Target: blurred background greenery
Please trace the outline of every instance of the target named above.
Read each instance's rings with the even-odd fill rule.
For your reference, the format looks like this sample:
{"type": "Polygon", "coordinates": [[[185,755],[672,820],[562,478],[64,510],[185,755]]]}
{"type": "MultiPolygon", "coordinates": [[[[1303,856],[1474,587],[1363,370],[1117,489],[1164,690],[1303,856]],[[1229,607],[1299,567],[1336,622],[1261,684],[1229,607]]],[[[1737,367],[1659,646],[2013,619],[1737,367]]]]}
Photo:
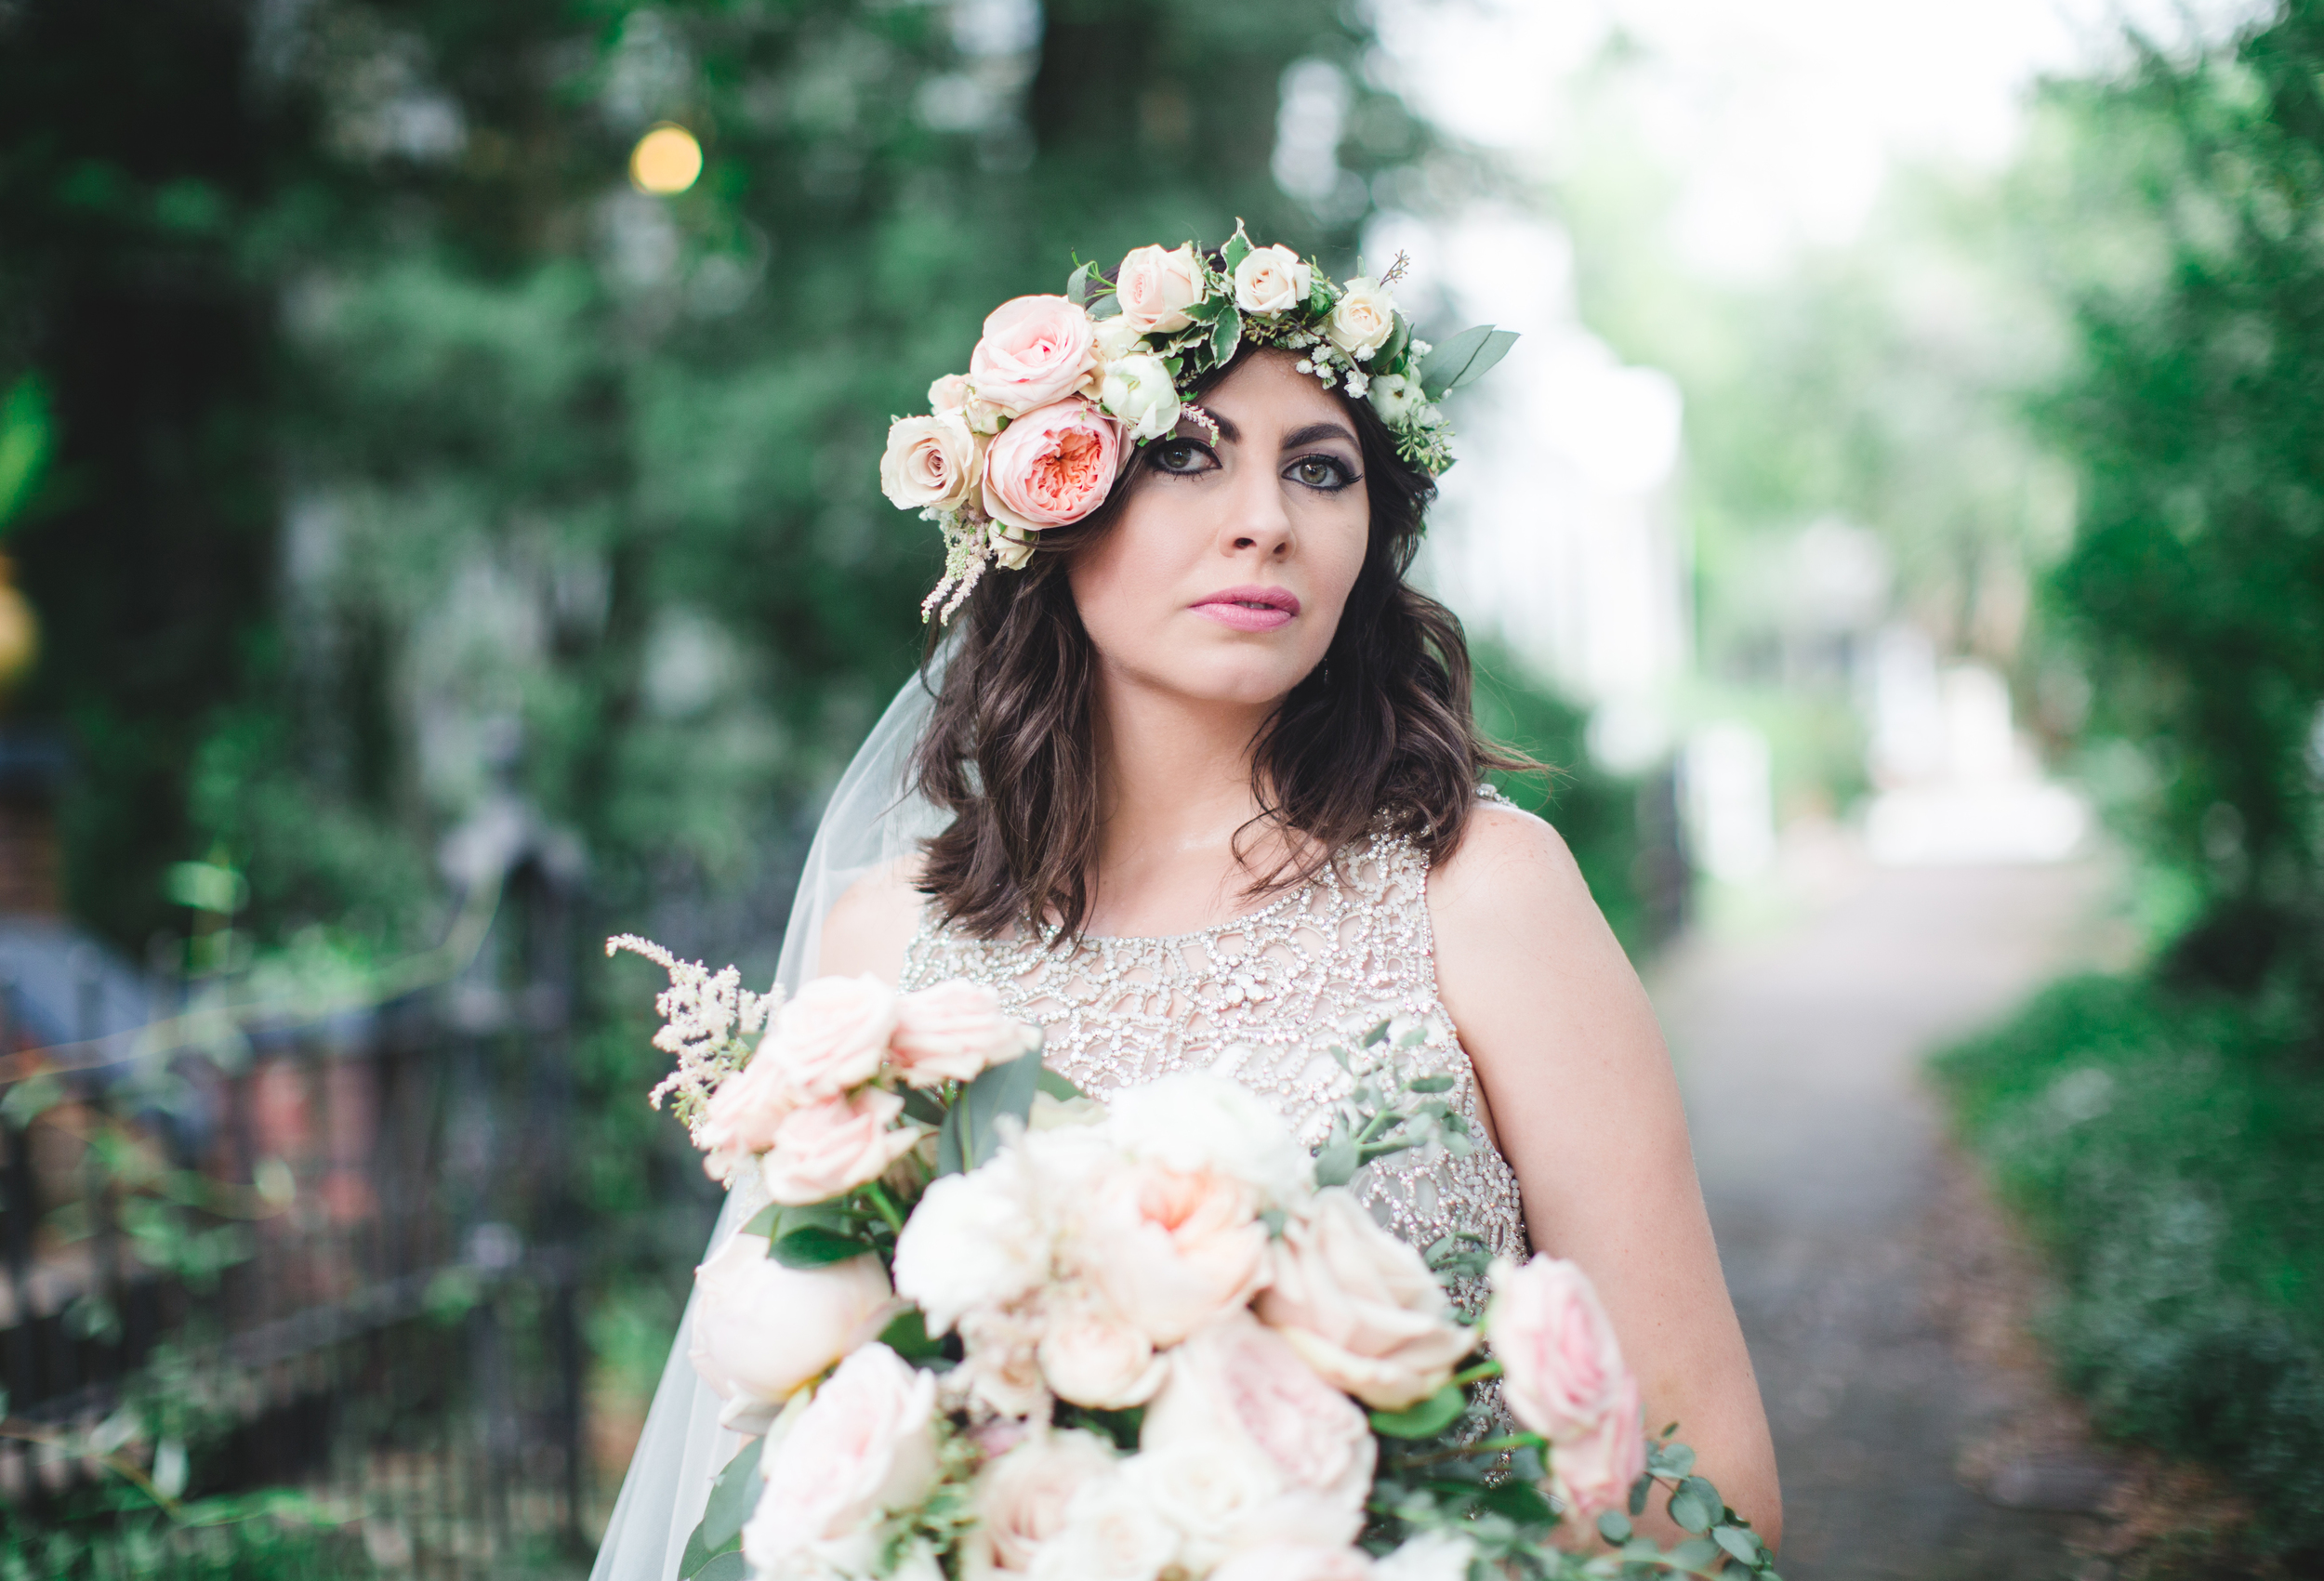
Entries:
{"type": "MultiPolygon", "coordinates": [[[[2149,962],[2130,978],[2071,983],[1941,1067],[1964,1134],[2059,1259],[2059,1363],[2110,1429],[2246,1478],[2263,1517],[2252,1553],[2324,1553],[2324,6],[2284,0],[2185,36],[2121,35],[2032,92],[2002,157],[1895,162],[1858,224],[1757,269],[1710,269],[1670,239],[1689,198],[1657,125],[1656,47],[1615,24],[1552,81],[1512,83],[1410,45],[1463,7],[1297,0],[18,0],[0,6],[0,668],[10,673],[7,753],[60,747],[71,768],[54,804],[63,909],[96,940],[161,978],[221,968],[362,986],[451,926],[440,842],[496,797],[517,797],[587,852],[585,935],[631,929],[766,976],[822,794],[918,653],[939,547],[876,492],[885,422],[962,361],[989,306],[1143,242],[1252,229],[1346,268],[1416,237],[1418,311],[1496,317],[1542,349],[1581,345],[1670,431],[1670,457],[1610,484],[1581,456],[1558,531],[1638,534],[1652,595],[1578,648],[1510,568],[1556,527],[1503,507],[1548,487],[1514,413],[1552,365],[1472,392],[1433,574],[1479,636],[1486,722],[1565,771],[1520,793],[1561,825],[1623,940],[1643,958],[1695,913],[1720,914],[1799,829],[1861,827],[1875,847],[1940,839],[1930,808],[1985,808],[1984,837],[2072,846],[2090,805],[2125,853],[2149,962]],[[1434,107],[1474,69],[1472,98],[1554,108],[1553,158],[1513,155],[1434,107]],[[237,875],[232,961],[190,962],[186,863],[237,875]],[[699,147],[699,173],[632,169],[641,138],[667,123],[699,147]],[[1501,269],[1480,214],[1559,260],[1556,283],[1501,269]],[[1967,718],[1995,761],[1963,767],[1930,743],[1967,718]]],[[[646,1111],[648,972],[588,961],[574,1048],[594,1443],[610,1490],[660,1366],[713,1201],[673,1126],[646,1111]]]]}

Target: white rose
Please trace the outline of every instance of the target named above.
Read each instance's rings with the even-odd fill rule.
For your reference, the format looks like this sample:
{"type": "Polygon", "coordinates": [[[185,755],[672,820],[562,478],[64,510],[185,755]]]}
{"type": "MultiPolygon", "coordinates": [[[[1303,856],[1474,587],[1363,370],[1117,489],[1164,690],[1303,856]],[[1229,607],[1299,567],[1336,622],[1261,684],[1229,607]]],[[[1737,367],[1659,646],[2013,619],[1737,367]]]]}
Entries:
{"type": "Polygon", "coordinates": [[[1069,1503],[1063,1525],[1036,1555],[1030,1574],[1037,1581],[1154,1581],[1179,1560],[1178,1533],[1154,1508],[1140,1482],[1118,1469],[1083,1483],[1069,1503]]]}
{"type": "Polygon", "coordinates": [[[1313,279],[1312,268],[1288,248],[1278,244],[1262,248],[1254,247],[1235,269],[1235,306],[1246,313],[1274,315],[1298,308],[1310,294],[1313,279]]]}
{"type": "Polygon", "coordinates": [[[798,1390],[878,1333],[897,1306],[879,1260],[869,1256],[810,1270],[789,1269],[768,1256],[768,1237],[736,1232],[695,1271],[697,1299],[692,1320],[689,1360],[711,1389],[727,1402],[720,1422],[737,1431],[763,1432],[774,1411],[798,1390]]]}
{"type": "Polygon", "coordinates": [[[1440,1531],[1421,1532],[1375,1563],[1372,1574],[1375,1581],[1467,1581],[1476,1554],[1474,1543],[1463,1535],[1440,1531]]]}
{"type": "Polygon", "coordinates": [[[1359,361],[1367,360],[1390,337],[1393,328],[1393,303],[1387,291],[1370,278],[1359,276],[1347,282],[1327,320],[1325,331],[1331,343],[1359,361]]]}
{"type": "Polygon", "coordinates": [[[1371,1558],[1360,1548],[1301,1544],[1270,1544],[1235,1553],[1212,1573],[1209,1581],[1369,1581],[1376,1574],[1371,1558]]]}
{"type": "Polygon", "coordinates": [[[1069,1504],[1083,1484],[1111,1472],[1118,1459],[1111,1445],[1095,1434],[1081,1430],[1038,1431],[984,1466],[977,1475],[972,1493],[976,1522],[961,1539],[962,1572],[967,1581],[991,1576],[1016,1576],[1028,1573],[1038,1551],[1064,1527],[1069,1504]]]}
{"type": "Polygon", "coordinates": [[[1212,1528],[1189,1538],[1222,1552],[1272,1541],[1341,1546],[1353,1542],[1362,1526],[1377,1451],[1366,1413],[1311,1371],[1284,1340],[1246,1313],[1236,1313],[1196,1333],[1171,1354],[1170,1377],[1147,1410],[1141,1429],[1141,1456],[1166,1456],[1156,1472],[1175,1465],[1180,1487],[1204,1463],[1235,1469],[1234,1504],[1217,1512],[1212,1528]]]}
{"type": "Polygon", "coordinates": [[[1273,1280],[1256,1306],[1259,1317],[1283,1336],[1321,1377],[1376,1409],[1403,1410],[1440,1390],[1476,1343],[1471,1332],[1453,1322],[1446,1294],[1417,1250],[1379,1226],[1367,1209],[1344,1187],[1319,1191],[1307,1215],[1288,1225],[1274,1250],[1273,1280]]]}
{"type": "Polygon", "coordinates": [[[917,1508],[939,1480],[932,1375],[913,1368],[885,1346],[873,1342],[850,1355],[766,1451],[760,1464],[765,1485],[741,1536],[744,1554],[755,1570],[781,1574],[801,1568],[802,1560],[839,1569],[868,1557],[870,1529],[883,1514],[917,1508]]]}
{"type": "Polygon", "coordinates": [[[898,1237],[893,1264],[898,1293],[920,1306],[931,1335],[947,1332],[970,1310],[1003,1306],[1033,1291],[1050,1276],[1051,1253],[1050,1235],[1037,1206],[1023,1161],[1013,1148],[974,1171],[936,1179],[927,1190],[898,1237]]]}
{"type": "Polygon", "coordinates": [[[1299,1145],[1279,1115],[1262,1100],[1233,1078],[1208,1070],[1176,1073],[1111,1096],[1109,1129],[1125,1153],[1184,1172],[1215,1169],[1247,1184],[1258,1194],[1262,1207],[1296,1208],[1313,1191],[1313,1160],[1299,1145]]]}
{"type": "Polygon", "coordinates": [[[1174,430],[1180,418],[1181,401],[1169,370],[1159,358],[1147,354],[1126,356],[1105,363],[1099,389],[1099,401],[1103,409],[1128,426],[1128,438],[1134,441],[1155,439],[1174,430]]]}
{"type": "Polygon", "coordinates": [[[879,468],[882,493],[899,508],[953,510],[965,504],[977,482],[981,446],[958,410],[895,420],[879,468]]]}
{"type": "Polygon", "coordinates": [[[1368,397],[1383,422],[1392,428],[1407,427],[1419,418],[1427,402],[1418,380],[1404,375],[1388,374],[1373,376],[1369,382],[1368,397]]]}
{"type": "Polygon", "coordinates": [[[1037,546],[1036,539],[1030,535],[1019,537],[996,525],[994,534],[994,558],[998,565],[1007,570],[1022,570],[1032,559],[1037,546]]]}
{"type": "Polygon", "coordinates": [[[1135,326],[1140,333],[1172,333],[1188,327],[1193,322],[1186,310],[1201,302],[1205,294],[1204,270],[1190,244],[1171,250],[1154,245],[1136,248],[1125,257],[1116,272],[1115,283],[1121,320],[1135,326]]]}
{"type": "Polygon", "coordinates": [[[1093,345],[1100,362],[1110,362],[1146,349],[1143,331],[1135,323],[1122,316],[1118,315],[1097,322],[1093,345]]]}
{"type": "Polygon", "coordinates": [[[1120,1409],[1145,1403],[1161,1386],[1168,1373],[1168,1358],[1156,1355],[1147,1335],[1098,1302],[1067,1298],[1052,1303],[1045,1313],[1037,1359],[1050,1390],[1062,1399],[1088,1408],[1120,1409]]]}
{"type": "Polygon", "coordinates": [[[1052,1402],[1037,1357],[1040,1328],[1032,1311],[1019,1308],[1007,1310],[979,1309],[964,1314],[957,1325],[965,1346],[965,1361],[947,1376],[947,1389],[955,1398],[975,1401],[1003,1416],[1022,1418],[1047,1413],[1052,1402]]]}

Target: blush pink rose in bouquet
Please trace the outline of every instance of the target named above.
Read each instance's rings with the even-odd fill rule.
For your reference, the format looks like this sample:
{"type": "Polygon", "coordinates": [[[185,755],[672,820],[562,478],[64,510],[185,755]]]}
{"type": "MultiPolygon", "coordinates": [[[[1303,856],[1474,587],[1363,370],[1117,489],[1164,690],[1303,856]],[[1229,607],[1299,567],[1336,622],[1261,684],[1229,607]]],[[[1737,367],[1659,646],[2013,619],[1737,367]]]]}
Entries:
{"type": "Polygon", "coordinates": [[[901,996],[897,1008],[897,1026],[890,1040],[890,1063],[903,1080],[913,1087],[931,1087],[946,1081],[968,1082],[990,1065],[1018,1057],[1028,1049],[1024,1025],[1003,1012],[998,993],[988,986],[955,980],[901,996]]]}
{"type": "Polygon", "coordinates": [[[1116,479],[1123,444],[1121,426],[1087,401],[1075,397],[1023,413],[993,441],[986,454],[982,491],[985,513],[1004,525],[1029,533],[1078,521],[1103,504],[1116,479]]]}
{"type": "Polygon", "coordinates": [[[689,1358],[701,1377],[729,1405],[720,1419],[736,1430],[761,1431],[791,1394],[878,1334],[898,1307],[878,1258],[866,1256],[814,1269],[789,1269],[769,1256],[766,1236],[737,1232],[695,1271],[696,1295],[689,1358]]]}
{"type": "Polygon", "coordinates": [[[980,1581],[983,1577],[1028,1575],[1042,1548],[1064,1528],[1070,1504],[1083,1485],[1112,1471],[1119,1459],[1112,1446],[1096,1435],[1080,1429],[1034,1431],[984,1466],[975,1478],[972,1494],[978,1522],[963,1543],[961,1553],[963,1581],[980,1581]]]}
{"type": "Polygon", "coordinates": [[[1268,1236],[1250,1187],[1216,1170],[1182,1171],[1133,1163],[1115,1169],[1103,1179],[1079,1235],[1075,1256],[1095,1287],[1156,1346],[1175,1345],[1200,1325],[1248,1303],[1265,1279],[1268,1236]]]}
{"type": "Polygon", "coordinates": [[[1576,1519],[1587,1522],[1600,1512],[1620,1508],[1631,1486],[1645,1468],[1647,1458],[1643,1429],[1643,1409],[1635,1378],[1625,1376],[1606,1414],[1593,1427],[1553,1443],[1551,1455],[1551,1494],[1576,1519]]]}
{"type": "Polygon", "coordinates": [[[727,1080],[707,1099],[697,1140],[711,1154],[762,1152],[772,1145],[777,1129],[801,1101],[778,1062],[772,1060],[759,1060],[727,1080]]]}
{"type": "Polygon", "coordinates": [[[867,1087],[850,1096],[826,1100],[793,1112],[776,1131],[773,1148],[761,1159],[761,1176],[771,1200],[782,1206],[806,1206],[827,1201],[882,1176],[894,1162],[916,1146],[925,1131],[915,1126],[896,1126],[904,1103],[897,1094],[867,1087]]]}
{"type": "Polygon", "coordinates": [[[1096,1300],[1069,1298],[1049,1304],[1037,1353],[1042,1375],[1052,1393],[1074,1404],[1102,1409],[1120,1409],[1142,1404],[1152,1397],[1167,1376],[1167,1362],[1157,1355],[1144,1332],[1096,1300]]]}
{"type": "Polygon", "coordinates": [[[1575,1263],[1541,1255],[1521,1267],[1503,1259],[1491,1269],[1492,1297],[1486,1325],[1492,1352],[1502,1366],[1507,1405],[1521,1423],[1552,1441],[1594,1429],[1614,1407],[1628,1373],[1611,1324],[1590,1280],[1575,1263]]]}
{"type": "Polygon", "coordinates": [[[1439,1390],[1475,1344],[1472,1334],[1452,1321],[1449,1299],[1417,1251],[1380,1227],[1358,1200],[1342,1187],[1319,1192],[1308,1215],[1288,1224],[1274,1248],[1272,1284],[1260,1297],[1256,1311],[1320,1376],[1378,1410],[1401,1410],[1439,1390]]]}
{"type": "Polygon", "coordinates": [[[762,1459],[763,1490],[741,1536],[744,1554],[757,1571],[780,1574],[795,1569],[868,1573],[874,1561],[875,1523],[883,1513],[912,1509],[935,1486],[940,1474],[935,1424],[935,1377],[908,1364],[885,1345],[874,1342],[856,1350],[841,1363],[801,1412],[769,1444],[762,1459]]]}
{"type": "Polygon", "coordinates": [[[1188,327],[1194,321],[1186,310],[1200,304],[1206,291],[1205,273],[1191,244],[1170,249],[1150,244],[1130,251],[1120,263],[1115,283],[1121,321],[1142,336],[1153,333],[1171,334],[1188,327]]]}
{"type": "Polygon", "coordinates": [[[804,1100],[833,1098],[873,1079],[888,1057],[889,1039],[897,1023],[897,994],[869,974],[855,978],[825,977],[810,982],[782,1008],[753,1064],[771,1063],[804,1100]]]}
{"type": "Polygon", "coordinates": [[[971,355],[968,378],[975,396],[1013,419],[1076,391],[1093,366],[1093,326],[1085,310],[1062,296],[1028,296],[1007,301],[989,314],[971,355]]]}

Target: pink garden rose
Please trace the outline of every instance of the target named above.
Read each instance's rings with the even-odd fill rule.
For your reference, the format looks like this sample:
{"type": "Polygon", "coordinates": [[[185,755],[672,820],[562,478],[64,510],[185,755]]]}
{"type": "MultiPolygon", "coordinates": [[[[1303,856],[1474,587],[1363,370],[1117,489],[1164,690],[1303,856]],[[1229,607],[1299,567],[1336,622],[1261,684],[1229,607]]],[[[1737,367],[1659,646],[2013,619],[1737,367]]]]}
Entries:
{"type": "Polygon", "coordinates": [[[972,352],[968,378],[977,396],[1012,418],[1056,402],[1077,389],[1093,366],[1093,327],[1084,309],[1059,296],[1031,296],[1015,298],[998,307],[985,319],[983,335],[972,352]]]}
{"type": "Polygon", "coordinates": [[[899,1002],[897,1026],[890,1040],[891,1062],[905,1083],[923,1088],[946,1081],[969,1081],[990,1065],[1018,1057],[1031,1046],[1024,1024],[1003,1013],[998,994],[989,986],[956,980],[904,995],[899,1002]]]}
{"type": "Polygon", "coordinates": [[[1274,1250],[1274,1279],[1256,1305],[1259,1317],[1282,1335],[1319,1375],[1377,1410],[1403,1410],[1441,1389],[1474,1345],[1473,1335],[1454,1322],[1445,1293],[1416,1250],[1378,1225],[1366,1206],[1342,1187],[1319,1192],[1308,1215],[1288,1224],[1274,1250]]]}
{"type": "Polygon", "coordinates": [[[994,520],[1025,533],[1067,524],[1088,516],[1103,502],[1115,481],[1122,450],[1121,426],[1086,400],[1075,397],[1023,413],[993,441],[986,454],[982,493],[985,510],[994,520]]]}
{"type": "Polygon", "coordinates": [[[834,1098],[874,1078],[885,1061],[897,1014],[895,992],[868,974],[854,978],[826,977],[810,982],[782,1008],[754,1062],[772,1061],[803,1100],[834,1098]]]}
{"type": "Polygon", "coordinates": [[[1115,282],[1121,320],[1142,334],[1176,332],[1194,323],[1186,310],[1200,303],[1205,294],[1204,271],[1191,244],[1172,249],[1149,244],[1133,250],[1123,258],[1115,282]]]}
{"type": "Polygon", "coordinates": [[[696,1295],[688,1357],[703,1378],[728,1404],[721,1420],[742,1431],[762,1431],[774,1412],[798,1390],[878,1333],[897,1306],[879,1260],[868,1256],[813,1269],[789,1269],[769,1256],[767,1237],[736,1232],[695,1271],[696,1295]]]}
{"type": "Polygon", "coordinates": [[[1621,1507],[1631,1487],[1645,1469],[1646,1456],[1641,1400],[1635,1378],[1625,1375],[1605,1415],[1592,1428],[1553,1442],[1549,1452],[1552,1494],[1578,1523],[1588,1523],[1600,1512],[1621,1507]]]}
{"type": "Polygon", "coordinates": [[[883,1344],[873,1342],[850,1354],[764,1455],[764,1489],[743,1532],[743,1552],[759,1574],[825,1570],[868,1574],[876,1555],[876,1522],[883,1513],[915,1508],[937,1482],[939,1472],[934,1418],[935,1375],[912,1367],[883,1344]]]}
{"type": "Polygon", "coordinates": [[[761,1159],[761,1175],[772,1202],[785,1206],[804,1206],[828,1201],[881,1176],[895,1161],[917,1145],[924,1131],[917,1126],[894,1126],[904,1106],[898,1095],[870,1087],[850,1096],[829,1099],[796,1111],[778,1128],[772,1150],[761,1159]]]}
{"type": "Polygon", "coordinates": [[[1268,1245],[1267,1228],[1258,1219],[1255,1194],[1245,1183],[1214,1170],[1182,1171],[1148,1164],[1125,1164],[1106,1172],[1080,1228],[1073,1256],[1113,1309],[1141,1328],[1156,1347],[1176,1344],[1197,1327],[1248,1302],[1264,1281],[1268,1245]]]}
{"type": "Polygon", "coordinates": [[[1554,1442],[1594,1429],[1615,1409],[1629,1375],[1609,1321],[1586,1273],[1571,1262],[1538,1255],[1522,1268],[1503,1258],[1491,1271],[1493,1296],[1486,1324],[1491,1350],[1503,1367],[1503,1386],[1510,1411],[1525,1426],[1554,1442]]]}

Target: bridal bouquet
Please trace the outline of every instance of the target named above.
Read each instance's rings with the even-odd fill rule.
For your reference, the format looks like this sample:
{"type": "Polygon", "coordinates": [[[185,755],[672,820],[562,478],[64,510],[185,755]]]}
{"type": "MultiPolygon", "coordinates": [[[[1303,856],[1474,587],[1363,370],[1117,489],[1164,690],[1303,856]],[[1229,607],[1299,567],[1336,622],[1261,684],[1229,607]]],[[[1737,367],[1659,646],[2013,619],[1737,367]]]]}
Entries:
{"type": "Polygon", "coordinates": [[[1645,1434],[1638,1390],[1589,1280],[1569,1261],[1498,1262],[1462,1236],[1418,1251],[1382,1230],[1345,1183],[1367,1162],[1414,1145],[1466,1145],[1444,1077],[1410,1077],[1387,1021],[1334,1053],[1350,1076],[1330,1139],[1313,1159],[1263,1101],[1225,1076],[1188,1072],[1095,1102],[1041,1067],[1036,1032],[1006,1017],[993,991],[959,981],[901,995],[868,978],[812,982],[786,1003],[625,937],[671,973],[657,1043],[679,1061],[654,1099],[672,1099],[713,1175],[766,1204],[698,1270],[691,1358],[747,1443],[720,1475],[680,1565],[685,1581],[1465,1581],[1746,1573],[1773,1577],[1771,1556],[1671,1434],[1645,1434]],[[1654,1497],[1689,1536],[1667,1551],[1631,1527],[1654,1497]],[[1456,1309],[1447,1286],[1484,1276],[1492,1293],[1480,1322],[1456,1309]]]}

